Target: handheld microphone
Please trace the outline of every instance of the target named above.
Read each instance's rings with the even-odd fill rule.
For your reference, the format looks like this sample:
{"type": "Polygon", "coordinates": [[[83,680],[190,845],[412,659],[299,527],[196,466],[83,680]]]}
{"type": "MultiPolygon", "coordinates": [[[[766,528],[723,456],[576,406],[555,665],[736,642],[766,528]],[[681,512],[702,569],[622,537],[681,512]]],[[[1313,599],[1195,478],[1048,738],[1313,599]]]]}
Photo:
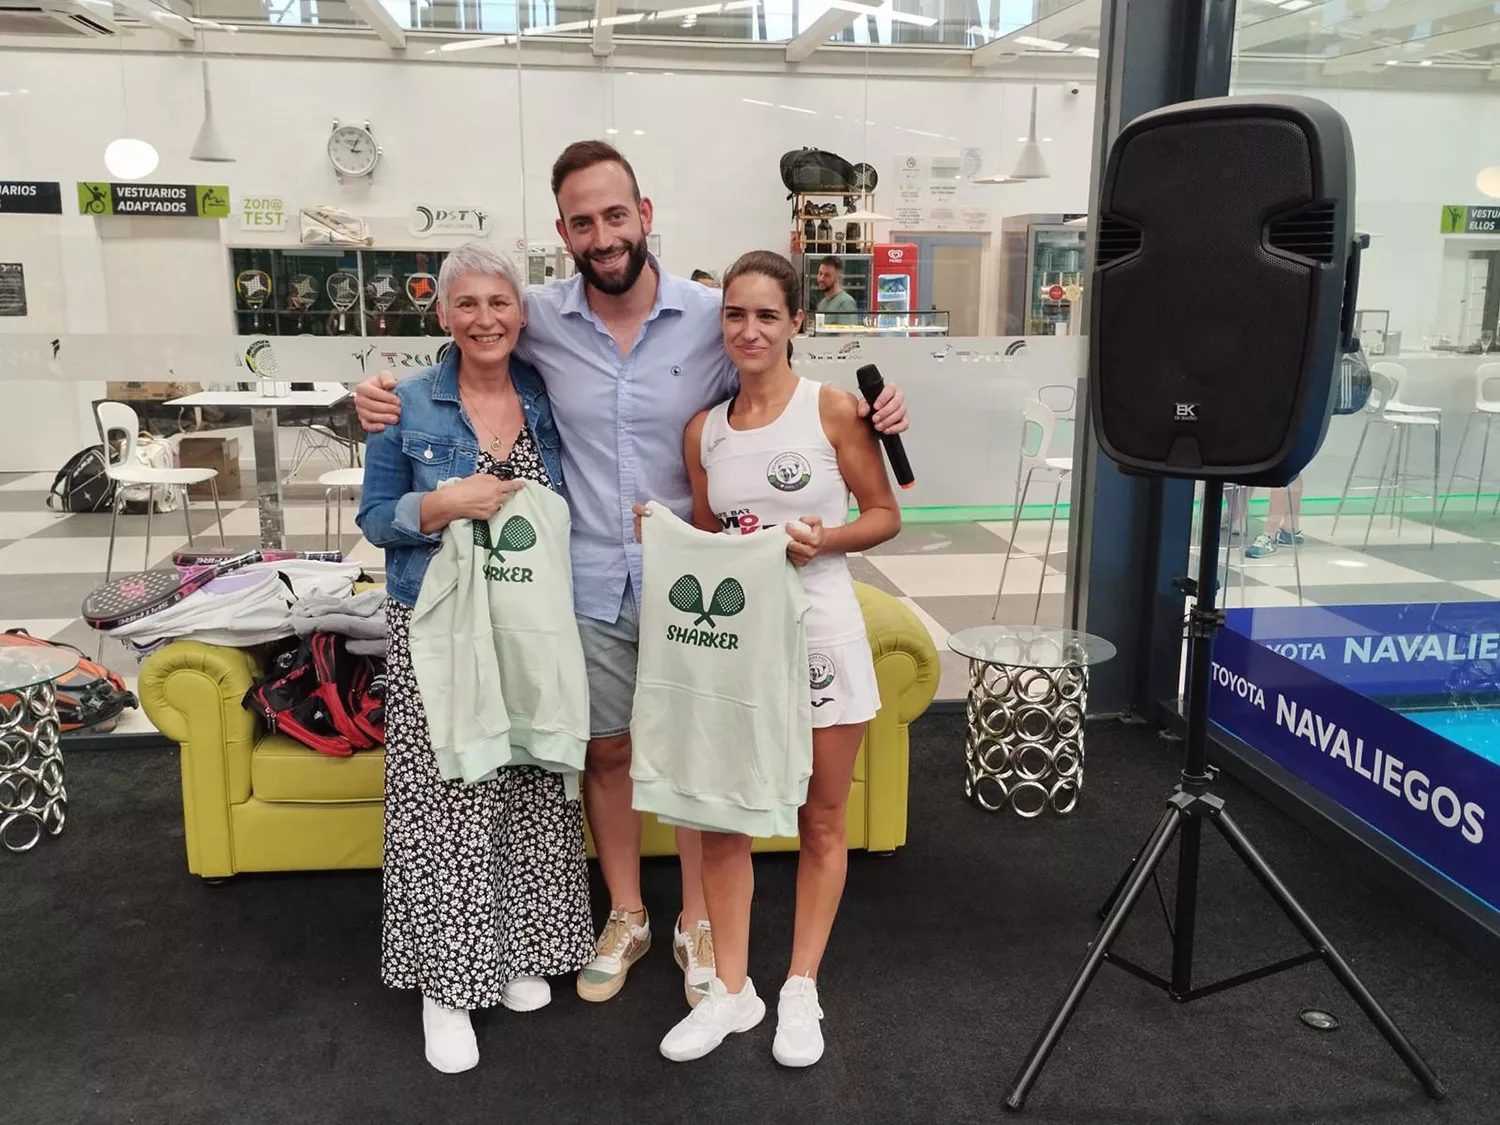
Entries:
{"type": "MultiPolygon", "coordinates": [[[[904,450],[900,435],[877,434],[883,445],[897,483],[903,489],[911,489],[914,483],[914,475],[904,450]]],[[[857,373],[858,385],[863,396],[873,409],[885,385],[877,366],[870,364],[859,367],[857,373]]]]}

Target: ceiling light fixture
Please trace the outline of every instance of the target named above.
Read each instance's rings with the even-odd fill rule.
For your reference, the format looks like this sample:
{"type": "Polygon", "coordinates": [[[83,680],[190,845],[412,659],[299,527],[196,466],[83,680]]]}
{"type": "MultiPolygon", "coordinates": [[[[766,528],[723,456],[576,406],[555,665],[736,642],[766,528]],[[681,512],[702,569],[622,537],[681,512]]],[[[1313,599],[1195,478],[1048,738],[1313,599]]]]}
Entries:
{"type": "Polygon", "coordinates": [[[1017,35],[1014,40],[1017,44],[1037,49],[1052,51],[1065,51],[1070,49],[1070,44],[1061,41],[1022,35],[1017,35]]]}
{"type": "Polygon", "coordinates": [[[1476,176],[1476,185],[1479,191],[1490,197],[1500,199],[1500,165],[1494,165],[1483,169],[1476,176]]]}
{"type": "Polygon", "coordinates": [[[767,107],[774,108],[776,104],[765,101],[749,98],[741,98],[743,103],[767,107]]]}
{"type": "Polygon", "coordinates": [[[680,17],[695,17],[699,15],[716,14],[722,10],[723,5],[718,3],[658,11],[651,14],[650,19],[657,20],[674,19],[680,17]]]}
{"type": "Polygon", "coordinates": [[[121,180],[137,180],[151,174],[159,165],[159,153],[149,142],[135,138],[118,138],[108,145],[104,154],[104,162],[111,175],[121,180]]]}
{"type": "Polygon", "coordinates": [[[1080,46],[1074,49],[1074,53],[1082,57],[1092,58],[1096,58],[1100,57],[1100,51],[1096,48],[1080,46]]]}
{"type": "Polygon", "coordinates": [[[516,42],[516,36],[498,35],[490,37],[446,43],[436,49],[441,53],[453,53],[493,47],[512,45],[516,42]]]}
{"type": "Polygon", "coordinates": [[[800,107],[781,104],[777,108],[793,112],[810,115],[816,115],[817,111],[800,107]]]}
{"type": "Polygon", "coordinates": [[[1015,179],[1030,180],[1048,178],[1049,174],[1038,143],[1036,126],[1038,94],[1038,88],[1034,86],[1032,92],[1030,115],[1030,126],[1027,139],[1024,144],[1012,174],[1015,179]]]}
{"type": "Polygon", "coordinates": [[[895,22],[901,22],[923,27],[931,27],[938,23],[937,18],[918,14],[898,11],[888,7],[880,10],[874,14],[885,16],[895,22]]]}
{"type": "Polygon", "coordinates": [[[644,130],[636,129],[632,131],[633,135],[637,136],[641,136],[645,135],[644,130]]]}
{"type": "Polygon", "coordinates": [[[966,34],[991,40],[999,37],[1001,33],[987,28],[975,25],[966,28],[966,34]]]}

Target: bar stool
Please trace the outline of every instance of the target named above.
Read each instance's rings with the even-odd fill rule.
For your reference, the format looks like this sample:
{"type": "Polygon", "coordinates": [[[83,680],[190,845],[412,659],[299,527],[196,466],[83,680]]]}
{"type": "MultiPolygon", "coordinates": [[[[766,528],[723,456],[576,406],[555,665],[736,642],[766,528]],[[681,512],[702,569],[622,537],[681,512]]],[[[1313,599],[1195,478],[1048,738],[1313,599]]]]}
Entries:
{"type": "Polygon", "coordinates": [[[1040,559],[1040,574],[1032,624],[1037,622],[1044,589],[1046,570],[1052,540],[1062,484],[1069,481],[1073,466],[1073,458],[1047,456],[1053,443],[1059,416],[1039,399],[1023,400],[1023,424],[1022,461],[1025,468],[1024,480],[1015,504],[1011,529],[991,620],[997,618],[1009,562],[1015,550],[1015,540],[1022,511],[1034,477],[1037,473],[1054,474],[1055,487],[1046,545],[1040,559]],[[1034,448],[1028,439],[1036,438],[1034,448]]]}
{"type": "MultiPolygon", "coordinates": [[[[1447,490],[1444,496],[1441,514],[1445,512],[1455,479],[1474,480],[1476,487],[1473,516],[1477,520],[1490,439],[1491,424],[1500,414],[1500,398],[1490,398],[1488,384],[1494,384],[1494,390],[1500,393],[1500,361],[1479,364],[1475,377],[1475,406],[1468,416],[1447,490]],[[1478,475],[1474,476],[1457,472],[1471,431],[1478,419],[1482,419],[1483,435],[1478,475]]],[[[1500,509],[1500,495],[1498,495],[1492,515],[1500,509]]]]}
{"type": "Polygon", "coordinates": [[[1361,451],[1371,426],[1389,427],[1388,445],[1375,486],[1376,492],[1364,539],[1366,548],[1387,479],[1391,481],[1392,517],[1404,525],[1404,505],[1410,482],[1409,462],[1411,433],[1425,428],[1433,434],[1432,496],[1434,513],[1430,526],[1430,546],[1434,546],[1437,519],[1441,436],[1441,408],[1401,403],[1399,398],[1400,378],[1405,369],[1398,364],[1381,362],[1371,366],[1371,393],[1365,409],[1366,419],[1337,508],[1333,529],[1335,533],[1354,480],[1361,451]]]}
{"type": "Polygon", "coordinates": [[[333,549],[330,545],[330,533],[329,518],[331,501],[337,495],[338,529],[338,543],[342,546],[342,511],[343,497],[346,490],[358,493],[362,487],[364,472],[363,468],[351,468],[332,470],[321,474],[317,482],[325,488],[325,551],[333,549]]]}

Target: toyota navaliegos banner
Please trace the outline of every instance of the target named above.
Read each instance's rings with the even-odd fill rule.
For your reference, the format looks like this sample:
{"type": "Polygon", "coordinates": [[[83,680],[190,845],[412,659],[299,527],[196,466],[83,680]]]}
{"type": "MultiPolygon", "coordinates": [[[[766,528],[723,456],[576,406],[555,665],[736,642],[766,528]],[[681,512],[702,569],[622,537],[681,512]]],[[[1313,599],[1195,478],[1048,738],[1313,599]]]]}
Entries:
{"type": "Polygon", "coordinates": [[[1286,768],[1453,881],[1491,905],[1500,907],[1500,824],[1490,819],[1493,810],[1500,810],[1500,766],[1454,744],[1351,689],[1338,684],[1238,633],[1232,625],[1215,637],[1209,712],[1218,725],[1286,768]]]}
{"type": "Polygon", "coordinates": [[[1231,609],[1226,616],[1231,629],[1332,680],[1371,696],[1404,696],[1500,693],[1500,601],[1231,609]]]}

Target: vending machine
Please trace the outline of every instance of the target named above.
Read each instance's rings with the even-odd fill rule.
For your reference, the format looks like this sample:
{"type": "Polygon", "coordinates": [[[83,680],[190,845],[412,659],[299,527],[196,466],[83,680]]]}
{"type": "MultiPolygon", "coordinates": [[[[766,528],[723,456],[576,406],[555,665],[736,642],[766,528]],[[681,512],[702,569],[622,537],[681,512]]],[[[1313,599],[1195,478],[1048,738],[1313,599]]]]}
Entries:
{"type": "Polygon", "coordinates": [[[918,246],[909,243],[887,244],[876,243],[873,249],[875,289],[874,310],[880,313],[910,313],[918,307],[917,279],[918,271],[918,246]]]}

